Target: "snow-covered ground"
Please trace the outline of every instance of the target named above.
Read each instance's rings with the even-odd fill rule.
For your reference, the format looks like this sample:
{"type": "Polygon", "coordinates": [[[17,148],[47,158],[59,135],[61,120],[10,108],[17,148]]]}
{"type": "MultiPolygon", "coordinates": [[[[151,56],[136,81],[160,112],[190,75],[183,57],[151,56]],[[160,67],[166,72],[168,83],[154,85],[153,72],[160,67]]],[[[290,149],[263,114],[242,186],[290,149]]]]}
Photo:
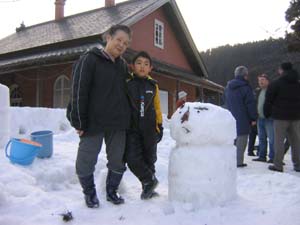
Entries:
{"type": "Polygon", "coordinates": [[[195,209],[191,204],[177,203],[171,203],[168,199],[168,171],[169,155],[176,142],[170,136],[168,121],[164,120],[164,136],[162,142],[158,146],[158,159],[156,164],[157,174],[160,183],[157,190],[161,196],[146,201],[140,200],[141,185],[128,169],[125,174],[120,189],[122,195],[126,201],[124,205],[115,206],[105,200],[104,181],[106,174],[106,158],[104,145],[100,155],[95,174],[95,179],[100,200],[100,209],[89,209],[85,206],[79,183],[75,174],[74,166],[77,150],[78,138],[75,132],[69,125],[64,116],[64,110],[55,110],[36,108],[11,108],[12,115],[11,132],[12,137],[27,137],[33,131],[52,129],[54,133],[54,152],[52,157],[48,159],[40,159],[36,158],[30,166],[22,166],[10,163],[4,154],[4,149],[0,149],[0,225],[59,225],[65,223],[60,214],[71,211],[74,218],[69,224],[84,225],[95,224],[111,225],[118,224],[127,225],[136,224],[151,225],[161,224],[184,225],[291,225],[300,225],[300,173],[293,171],[289,152],[285,158],[285,173],[279,173],[267,170],[268,163],[252,162],[252,157],[246,156],[247,168],[238,168],[237,181],[238,198],[216,207],[195,209]]]}

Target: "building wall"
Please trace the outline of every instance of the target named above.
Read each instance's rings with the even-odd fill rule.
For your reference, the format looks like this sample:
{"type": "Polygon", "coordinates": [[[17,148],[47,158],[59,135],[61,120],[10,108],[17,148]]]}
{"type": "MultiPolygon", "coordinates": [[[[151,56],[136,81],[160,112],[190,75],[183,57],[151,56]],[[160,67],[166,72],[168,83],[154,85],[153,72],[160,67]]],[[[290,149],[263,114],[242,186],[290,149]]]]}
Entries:
{"type": "Polygon", "coordinates": [[[9,87],[9,88],[13,85],[18,85],[19,87],[20,94],[22,98],[22,106],[37,106],[35,105],[36,97],[36,86],[35,71],[21,71],[23,72],[4,74],[6,75],[1,75],[0,79],[0,83],[1,83],[9,87]]]}
{"type": "MultiPolygon", "coordinates": [[[[193,73],[192,69],[176,37],[176,36],[181,34],[175,34],[172,29],[162,9],[158,9],[143,19],[139,21],[135,24],[131,26],[133,33],[132,45],[129,47],[136,51],[144,50],[148,52],[152,57],[164,62],[171,64],[193,73]],[[164,23],[164,49],[159,48],[154,45],[154,30],[155,18],[164,23]]],[[[180,81],[169,76],[164,76],[161,74],[152,74],[153,78],[157,80],[161,90],[168,91],[168,103],[169,101],[168,110],[169,114],[167,115],[170,117],[176,109],[177,93],[182,90],[186,91],[188,94],[188,101],[195,101],[197,98],[197,86],[180,81]]]]}
{"type": "Polygon", "coordinates": [[[172,29],[165,15],[164,14],[162,9],[158,9],[143,19],[139,21],[135,24],[131,26],[133,33],[133,37],[132,41],[131,48],[137,51],[144,50],[148,52],[151,56],[162,61],[175,65],[191,72],[193,72],[181,48],[176,36],[182,34],[175,34],[172,29]],[[155,19],[157,19],[164,23],[164,49],[159,48],[154,45],[154,23],[155,19]]]}
{"type": "MultiPolygon", "coordinates": [[[[63,64],[65,65],[60,65],[45,67],[37,69],[33,69],[19,72],[2,75],[0,77],[0,83],[4,84],[9,87],[14,84],[19,85],[22,98],[22,106],[39,107],[53,107],[53,90],[55,81],[60,75],[65,75],[71,79],[72,64],[63,64]]],[[[169,76],[159,75],[154,73],[152,76],[158,82],[160,90],[168,91],[168,116],[170,117],[176,109],[177,93],[182,90],[188,93],[188,101],[195,101],[197,97],[197,87],[187,83],[180,81],[169,76]]]]}
{"type": "Polygon", "coordinates": [[[163,90],[168,92],[168,103],[169,101],[168,110],[168,118],[169,116],[169,119],[176,110],[176,102],[178,98],[177,96],[178,92],[183,90],[184,91],[188,94],[187,99],[187,101],[191,101],[192,102],[196,100],[197,100],[198,96],[197,95],[197,87],[193,85],[186,83],[182,81],[179,81],[173,78],[155,74],[151,74],[153,78],[158,81],[159,89],[163,90]]]}
{"type": "Polygon", "coordinates": [[[197,87],[193,85],[186,83],[183,81],[179,81],[178,84],[178,92],[181,91],[185,91],[187,94],[187,101],[191,101],[192,102],[196,100],[199,96],[197,96],[197,87]]]}
{"type": "Polygon", "coordinates": [[[154,74],[152,74],[152,77],[156,80],[158,81],[159,89],[162,90],[167,91],[168,93],[168,104],[169,102],[168,109],[168,115],[170,115],[173,113],[174,109],[174,103],[176,103],[176,98],[174,101],[174,97],[176,97],[176,83],[177,83],[175,79],[165,77],[160,75],[154,74]]]}
{"type": "Polygon", "coordinates": [[[63,65],[57,65],[26,70],[3,75],[0,76],[0,82],[9,87],[14,84],[16,84],[20,87],[20,91],[22,98],[22,106],[39,107],[53,107],[53,90],[55,81],[58,77],[62,75],[71,76],[71,64],[65,64],[63,65]]]}

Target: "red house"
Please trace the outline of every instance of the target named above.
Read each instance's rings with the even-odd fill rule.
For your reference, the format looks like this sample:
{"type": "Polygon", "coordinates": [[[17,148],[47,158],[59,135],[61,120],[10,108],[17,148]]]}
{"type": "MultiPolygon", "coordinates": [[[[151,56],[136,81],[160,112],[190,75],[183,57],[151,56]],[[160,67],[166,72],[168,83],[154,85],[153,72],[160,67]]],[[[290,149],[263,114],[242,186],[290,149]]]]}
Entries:
{"type": "Polygon", "coordinates": [[[28,27],[21,25],[14,34],[0,40],[0,83],[7,85],[10,89],[11,105],[45,107],[65,107],[69,98],[72,65],[82,53],[93,47],[103,45],[101,37],[110,26],[116,24],[124,24],[130,26],[133,31],[133,39],[130,47],[124,56],[129,62],[132,55],[139,50],[147,50],[153,58],[154,68],[152,75],[160,84],[163,112],[171,115],[175,109],[175,103],[177,99],[177,93],[182,90],[188,93],[188,101],[196,101],[210,102],[220,104],[220,96],[223,92],[223,87],[208,80],[207,70],[193,41],[175,0],[130,0],[117,4],[112,0],[105,0],[105,7],[70,16],[64,18],[64,8],[65,0],[56,0],[55,20],[28,27]]]}

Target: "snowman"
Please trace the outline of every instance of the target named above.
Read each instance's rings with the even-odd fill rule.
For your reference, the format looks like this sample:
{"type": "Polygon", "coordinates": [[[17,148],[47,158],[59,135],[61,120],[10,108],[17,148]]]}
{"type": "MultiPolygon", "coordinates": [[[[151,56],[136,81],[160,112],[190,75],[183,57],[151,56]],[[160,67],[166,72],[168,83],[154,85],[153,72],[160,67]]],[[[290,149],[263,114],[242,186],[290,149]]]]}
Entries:
{"type": "Polygon", "coordinates": [[[176,142],[176,146],[170,153],[168,181],[169,185],[168,190],[168,196],[170,201],[182,202],[191,204],[195,207],[200,208],[211,207],[223,204],[236,197],[236,153],[234,145],[234,140],[236,131],[234,118],[229,111],[212,104],[195,102],[193,103],[187,102],[172,115],[170,126],[171,136],[176,142]]]}

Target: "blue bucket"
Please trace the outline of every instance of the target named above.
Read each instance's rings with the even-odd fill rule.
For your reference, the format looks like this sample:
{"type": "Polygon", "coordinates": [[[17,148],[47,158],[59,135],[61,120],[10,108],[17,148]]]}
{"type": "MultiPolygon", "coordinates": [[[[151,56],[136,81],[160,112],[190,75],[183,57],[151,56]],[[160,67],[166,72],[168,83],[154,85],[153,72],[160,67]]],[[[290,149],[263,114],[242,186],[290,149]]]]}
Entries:
{"type": "Polygon", "coordinates": [[[12,138],[7,144],[5,149],[6,157],[8,157],[12,163],[16,163],[22,165],[29,165],[32,163],[41,147],[40,143],[35,142],[25,139],[20,139],[12,138]],[[10,145],[10,148],[9,153],[11,154],[8,154],[8,149],[10,145]]]}
{"type": "Polygon", "coordinates": [[[48,130],[44,130],[46,131],[39,131],[31,133],[30,138],[31,136],[31,140],[39,143],[42,144],[41,150],[38,152],[37,157],[40,158],[48,158],[52,156],[53,152],[53,132],[48,130]]]}

